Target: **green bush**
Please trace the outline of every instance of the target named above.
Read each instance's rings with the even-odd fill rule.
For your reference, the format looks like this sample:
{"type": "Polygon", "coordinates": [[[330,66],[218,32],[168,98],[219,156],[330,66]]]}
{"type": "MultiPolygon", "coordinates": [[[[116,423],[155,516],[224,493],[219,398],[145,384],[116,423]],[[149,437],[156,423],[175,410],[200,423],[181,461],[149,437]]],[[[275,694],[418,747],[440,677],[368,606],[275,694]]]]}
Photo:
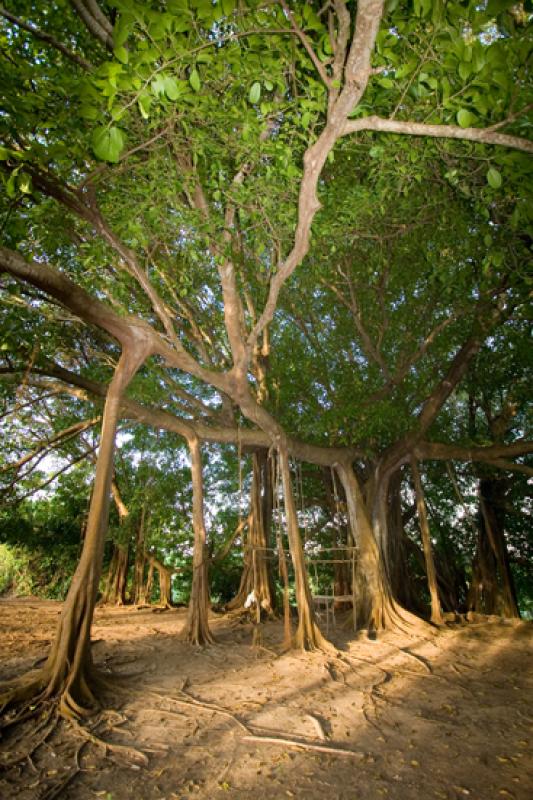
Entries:
{"type": "Polygon", "coordinates": [[[32,594],[33,586],[30,564],[30,557],[28,551],[22,547],[9,546],[5,544],[0,544],[0,594],[11,592],[19,596],[32,594]]]}

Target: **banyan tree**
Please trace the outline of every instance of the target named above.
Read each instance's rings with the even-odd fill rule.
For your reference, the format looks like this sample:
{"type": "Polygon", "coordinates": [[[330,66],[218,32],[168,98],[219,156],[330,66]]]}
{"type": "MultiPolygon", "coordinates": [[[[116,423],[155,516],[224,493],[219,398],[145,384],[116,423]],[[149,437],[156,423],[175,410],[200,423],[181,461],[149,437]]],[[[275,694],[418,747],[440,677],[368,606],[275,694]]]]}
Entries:
{"type": "Polygon", "coordinates": [[[271,566],[262,554],[274,545],[273,520],[282,521],[290,555],[297,615],[292,645],[303,648],[329,648],[313,609],[293,464],[324,470],[337,496],[335,516],[358,552],[351,584],[358,627],[373,630],[424,625],[409,603],[403,573],[402,490],[417,509],[433,623],[441,624],[444,596],[429,531],[423,476],[424,463],[474,464],[479,478],[480,524],[476,576],[489,574],[495,585],[491,599],[472,598],[473,607],[516,615],[495,472],[531,474],[525,386],[531,366],[524,351],[530,286],[527,184],[533,143],[527,138],[531,90],[527,78],[527,12],[518,4],[358,0],[322,3],[182,0],[164,3],[56,1],[49,10],[34,2],[17,3],[17,14],[1,8],[2,30],[10,56],[0,62],[5,97],[0,122],[2,181],[3,390],[15,409],[27,402],[65,403],[80,427],[97,412],[99,443],[83,548],[44,667],[2,689],[2,705],[36,697],[58,697],[64,714],[81,715],[97,703],[97,677],[91,659],[90,628],[100,588],[119,424],[168,432],[187,448],[192,490],[190,517],[195,537],[187,637],[198,645],[213,641],[208,619],[210,555],[204,481],[206,444],[230,446],[253,464],[242,536],[248,549],[236,608],[251,591],[269,614],[276,606],[271,566]],[[501,388],[491,370],[491,360],[505,361],[514,347],[514,365],[501,388]]]}

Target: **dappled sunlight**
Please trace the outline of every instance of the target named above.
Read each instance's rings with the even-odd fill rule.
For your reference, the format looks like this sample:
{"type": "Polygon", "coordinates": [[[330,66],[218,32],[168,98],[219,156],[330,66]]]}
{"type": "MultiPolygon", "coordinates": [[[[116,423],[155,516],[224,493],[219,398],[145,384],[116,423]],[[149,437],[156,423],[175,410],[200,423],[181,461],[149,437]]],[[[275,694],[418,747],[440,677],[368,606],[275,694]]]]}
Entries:
{"type": "MultiPolygon", "coordinates": [[[[214,614],[210,621],[217,643],[204,649],[192,646],[183,639],[186,609],[163,611],[99,608],[95,619],[93,652],[97,666],[111,679],[114,688],[105,695],[107,711],[97,732],[109,743],[107,759],[99,747],[85,749],[76,783],[63,797],[87,800],[97,791],[111,791],[114,800],[129,800],[133,793],[145,800],[224,796],[238,800],[250,800],[259,790],[266,800],[296,797],[376,800],[380,796],[404,800],[471,797],[477,800],[502,797],[528,800],[527,769],[531,764],[530,742],[533,713],[530,666],[533,638],[532,624],[491,622],[449,627],[423,636],[385,633],[371,641],[363,632],[354,637],[339,626],[330,632],[338,649],[333,654],[290,652],[278,655],[284,634],[280,621],[260,625],[260,646],[251,646],[254,625],[214,614]]],[[[14,644],[22,643],[35,622],[34,605],[14,604],[16,613],[11,630],[14,644]]],[[[50,749],[62,759],[74,742],[68,728],[62,727],[50,739],[50,749]]],[[[56,618],[57,604],[46,604],[51,623],[56,618]]],[[[15,647],[21,665],[24,651],[15,647]]],[[[34,795],[21,793],[23,800],[34,795]]]]}

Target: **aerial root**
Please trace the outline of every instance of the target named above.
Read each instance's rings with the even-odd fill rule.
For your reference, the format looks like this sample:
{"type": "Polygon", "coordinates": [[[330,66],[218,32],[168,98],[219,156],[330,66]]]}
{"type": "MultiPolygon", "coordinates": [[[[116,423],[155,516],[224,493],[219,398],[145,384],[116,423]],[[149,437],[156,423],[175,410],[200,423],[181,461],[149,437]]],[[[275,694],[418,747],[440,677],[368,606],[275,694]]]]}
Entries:
{"type": "Polygon", "coordinates": [[[433,668],[429,660],[422,656],[413,652],[407,647],[400,647],[396,649],[402,653],[406,655],[417,662],[417,663],[422,665],[425,670],[428,674],[433,675],[433,668]]]}

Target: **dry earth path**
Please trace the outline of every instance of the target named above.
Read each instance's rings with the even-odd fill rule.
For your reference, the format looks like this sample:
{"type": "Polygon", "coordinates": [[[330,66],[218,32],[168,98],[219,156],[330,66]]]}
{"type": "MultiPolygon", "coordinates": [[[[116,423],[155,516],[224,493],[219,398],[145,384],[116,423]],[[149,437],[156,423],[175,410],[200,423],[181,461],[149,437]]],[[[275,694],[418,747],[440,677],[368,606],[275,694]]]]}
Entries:
{"type": "MultiPolygon", "coordinates": [[[[385,633],[374,642],[339,626],[332,633],[339,655],[279,653],[282,631],[279,623],[262,626],[260,647],[251,647],[251,626],[220,616],[211,618],[218,644],[202,651],[182,641],[185,610],[97,609],[93,632],[95,661],[113,680],[107,711],[85,729],[55,719],[48,708],[28,724],[14,729],[0,744],[0,797],[4,800],[96,800],[177,800],[193,798],[200,800],[283,800],[288,797],[309,800],[429,800],[436,797],[445,800],[530,800],[533,796],[533,624],[492,620],[451,627],[423,637],[385,633]]],[[[5,680],[38,664],[55,629],[61,604],[32,599],[0,601],[0,679],[5,680]]]]}

